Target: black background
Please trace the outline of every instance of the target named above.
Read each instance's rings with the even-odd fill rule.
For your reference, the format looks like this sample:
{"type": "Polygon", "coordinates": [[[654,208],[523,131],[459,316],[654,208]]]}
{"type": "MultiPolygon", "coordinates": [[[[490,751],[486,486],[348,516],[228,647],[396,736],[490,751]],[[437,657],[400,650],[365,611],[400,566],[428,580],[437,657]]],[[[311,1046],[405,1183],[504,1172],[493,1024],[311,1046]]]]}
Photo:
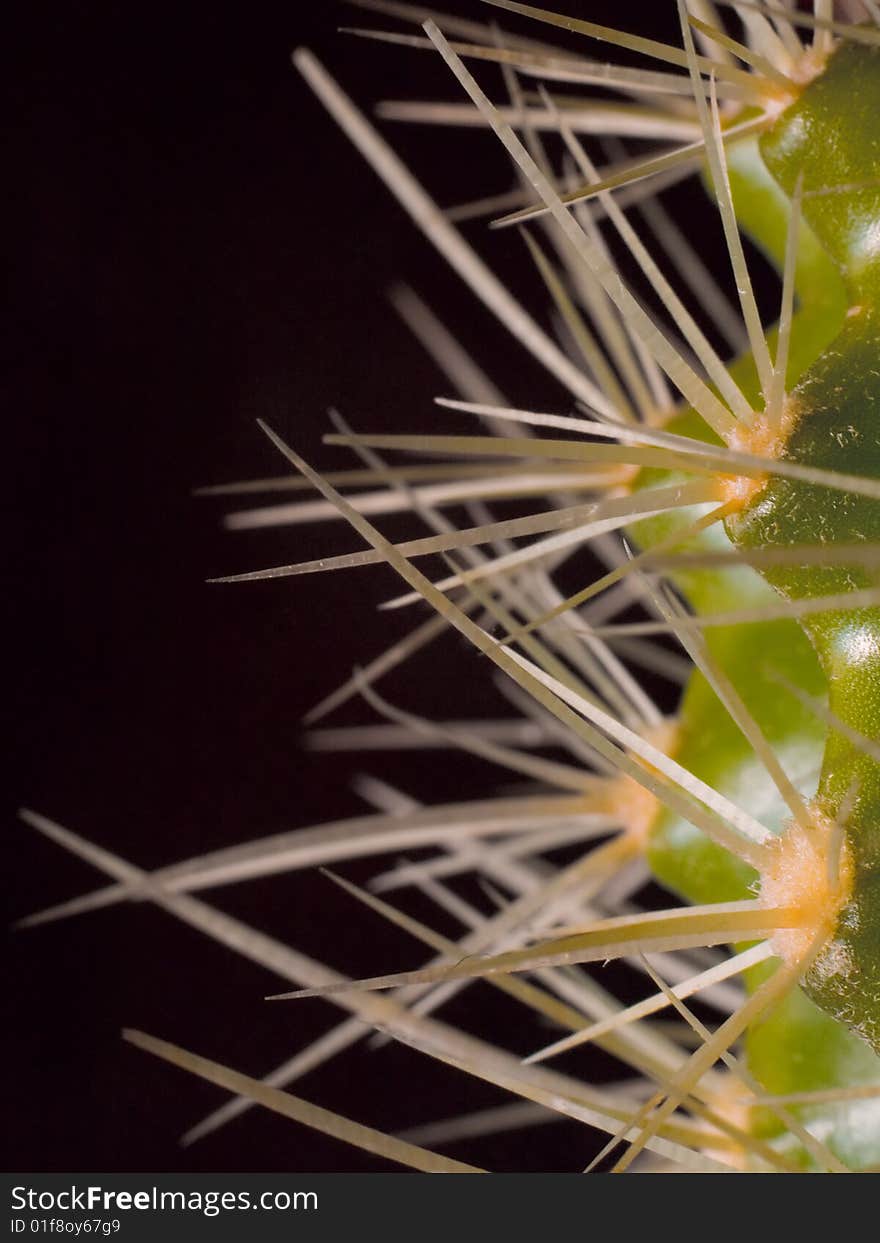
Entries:
{"type": "MultiPolygon", "coordinates": [[[[244,535],[221,530],[223,505],[191,496],[197,485],[282,471],[253,420],[263,416],[323,470],[350,464],[344,453],[320,444],[331,402],[361,429],[440,426],[431,398],[449,387],[397,318],[384,295],[395,279],[412,281],[518,404],[566,408],[565,395],[520,353],[411,226],[289,66],[292,47],[309,44],[364,106],[384,97],[460,97],[436,56],[364,43],[335,32],[339,23],[389,25],[332,2],[32,7],[9,36],[11,261],[15,312],[6,345],[5,476],[13,495],[7,603],[17,636],[7,643],[11,766],[6,836],[11,919],[93,887],[97,874],[15,820],[15,806],[26,803],[148,869],[236,840],[366,810],[347,785],[348,774],[369,768],[425,800],[485,793],[486,768],[435,753],[394,758],[304,755],[298,743],[302,713],[413,618],[374,612],[396,586],[388,569],[254,586],[206,586],[205,577],[357,546],[339,524],[244,535]]],[[[51,1170],[369,1170],[389,1167],[260,1111],[186,1151],[176,1137],[220,1100],[217,1091],[122,1044],[119,1028],[131,1024],[258,1075],[335,1023],[337,1012],[320,1002],[268,1007],[260,998],[278,982],[149,906],[126,906],[11,937],[6,1168],[51,1170]]],[[[300,874],[208,894],[220,907],[351,973],[414,966],[421,954],[315,875],[300,874]]],[[[304,1096],[378,1126],[395,1128],[500,1101],[500,1095],[400,1048],[371,1053],[362,1045],[295,1086],[304,1096]]],[[[488,135],[386,126],[385,131],[443,204],[509,187],[510,174],[488,135]]],[[[396,675],[382,684],[390,698],[431,715],[478,715],[486,670],[449,637],[416,675],[396,675]]],[[[583,1131],[562,1123],[454,1151],[502,1169],[580,1169],[592,1150],[583,1131]]],[[[482,223],[468,229],[513,287],[539,309],[547,303],[514,232],[489,237],[482,223]]],[[[484,1031],[496,1023],[512,1047],[535,1047],[519,1011],[469,991],[484,1031]]],[[[628,27],[674,38],[674,5],[626,6],[628,27]]],[[[620,21],[619,4],[576,6],[592,18],[620,21]]],[[[683,213],[699,189],[666,196],[683,213]]],[[[369,720],[369,712],[352,704],[345,720],[369,720]]],[[[482,11],[464,0],[455,12],[482,11]]]]}

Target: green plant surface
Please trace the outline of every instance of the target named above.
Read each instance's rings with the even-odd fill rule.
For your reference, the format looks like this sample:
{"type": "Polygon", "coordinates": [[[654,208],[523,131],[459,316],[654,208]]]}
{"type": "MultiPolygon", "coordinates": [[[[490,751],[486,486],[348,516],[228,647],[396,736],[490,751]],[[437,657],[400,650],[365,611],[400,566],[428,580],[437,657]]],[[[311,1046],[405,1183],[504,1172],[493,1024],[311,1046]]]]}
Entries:
{"type": "MultiPolygon", "coordinates": [[[[793,460],[853,474],[878,476],[878,416],[877,255],[870,241],[880,210],[880,194],[869,186],[880,165],[876,118],[880,113],[880,56],[876,49],[845,44],[762,140],[739,145],[729,165],[739,223],[781,271],[790,216],[788,197],[802,177],[804,201],[796,277],[799,308],[794,318],[788,379],[799,414],[784,453],[793,460]],[[827,194],[830,186],[869,188],[827,194]]],[[[880,624],[877,609],[861,609],[710,631],[709,647],[789,773],[803,773],[805,796],[822,757],[818,797],[829,816],[838,816],[852,790],[857,792],[845,822],[858,869],[852,903],[842,915],[836,939],[853,958],[847,978],[813,969],[806,989],[821,1011],[796,992],[749,1035],[749,1063],[769,1092],[788,1094],[877,1081],[876,1060],[840,1026],[844,1023],[877,1048],[878,948],[877,830],[880,792],[876,759],[783,690],[786,682],[827,701],[832,713],[867,739],[878,737],[880,624]]],[[[726,523],[733,539],[745,549],[876,540],[880,511],[875,501],[779,478],[768,481],[746,510],[726,523]]],[[[778,830],[790,814],[756,755],[729,717],[717,714],[717,699],[704,678],[695,673],[681,705],[678,757],[687,768],[757,810],[778,830]]],[[[756,885],[757,875],[681,819],[665,814],[654,831],[650,860],[659,879],[692,901],[732,900],[756,885]]],[[[744,569],[733,576],[697,571],[676,578],[696,612],[719,612],[762,600],[765,589],[755,570],[744,569]]],[[[847,566],[767,569],[765,580],[789,598],[812,597],[876,585],[876,575],[847,566]]],[[[854,1128],[841,1124],[833,1106],[826,1117],[836,1149],[850,1165],[875,1165],[880,1153],[880,1118],[861,1113],[854,1128]]],[[[667,534],[672,523],[640,523],[636,537],[647,546],[667,534]]],[[[757,374],[745,358],[734,371],[751,398],[757,399],[757,374]]],[[[671,426],[693,431],[693,416],[684,415],[671,426]]]]}

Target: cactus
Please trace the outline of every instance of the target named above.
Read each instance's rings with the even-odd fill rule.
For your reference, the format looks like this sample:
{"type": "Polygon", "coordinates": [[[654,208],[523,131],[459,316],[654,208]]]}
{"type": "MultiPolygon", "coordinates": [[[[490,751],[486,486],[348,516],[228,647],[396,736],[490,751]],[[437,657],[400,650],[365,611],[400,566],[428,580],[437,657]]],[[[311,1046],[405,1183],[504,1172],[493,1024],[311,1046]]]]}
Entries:
{"type": "Polygon", "coordinates": [[[144,898],[276,973],[288,988],[273,995],[284,1007],[315,994],[348,1012],[339,1025],[260,1082],[137,1031],[132,1042],[234,1093],[196,1132],[203,1135],[256,1102],[394,1161],[427,1171],[475,1169],[436,1150],[460,1138],[552,1112],[585,1124],[596,1142],[589,1168],[864,1170],[880,1164],[880,939],[873,821],[880,796],[876,715],[879,471],[872,422],[880,395],[877,294],[880,257],[880,14],[774,4],[733,3],[740,26],[724,25],[711,4],[676,0],[681,40],[673,44],[507,0],[486,0],[465,20],[379,0],[361,4],[404,25],[372,36],[441,56],[462,90],[461,103],[387,106],[399,119],[484,125],[508,152],[519,179],[497,224],[518,227],[557,316],[557,341],[521,306],[309,52],[296,52],[295,66],[437,249],[506,328],[569,394],[562,410],[515,408],[414,295],[398,295],[403,312],[447,371],[457,397],[442,401],[452,432],[357,432],[339,417],[327,442],[351,450],[358,464],[336,475],[318,473],[266,419],[260,425],[299,487],[313,488],[319,499],[239,511],[238,528],[344,518],[361,543],[355,551],[226,577],[228,583],[387,565],[406,589],[391,605],[427,607],[406,637],[371,659],[311,714],[310,723],[360,696],[385,724],[316,734],[318,745],[341,748],[374,742],[459,749],[516,775],[520,788],[428,807],[375,783],[362,786],[376,814],[250,841],[146,873],[32,811],[28,823],[105,870],[112,884],[39,914],[32,923],[144,898]],[[427,846],[429,859],[382,868],[367,890],[340,876],[355,918],[387,920],[433,952],[428,965],[354,981],[212,907],[198,889],[427,846]],[[364,1026],[518,1097],[518,1104],[402,1138],[385,1135],[282,1090],[364,1033],[364,1026]],[[471,677],[497,675],[523,719],[444,724],[395,706],[376,687],[385,672],[426,650],[451,628],[478,654],[471,677]],[[734,311],[695,254],[696,224],[676,227],[655,196],[657,187],[700,171],[720,216],[738,302],[734,311]],[[508,1032],[485,1039],[435,1016],[435,1010],[481,980],[557,1031],[526,1058],[508,1032]],[[780,272],[778,323],[768,332],[758,311],[741,231],[780,272]],[[592,1043],[631,1079],[599,1085],[545,1064],[592,1043]],[[462,931],[447,936],[391,894],[406,887],[439,907],[462,931]],[[684,679],[678,704],[655,702],[640,675],[684,679]],[[379,525],[395,511],[420,520],[420,534],[394,543],[379,525]],[[483,90],[484,62],[502,67],[508,100],[496,105],[483,90]],[[455,888],[463,872],[489,882],[481,901],[455,888]],[[603,136],[610,163],[597,169],[582,135],[603,136]],[[627,156],[621,138],[660,141],[660,152],[627,156]],[[597,44],[641,56],[622,65],[595,59],[597,44]],[[632,222],[638,214],[670,254],[654,254],[632,222]],[[568,31],[565,47],[544,42],[547,26],[568,31]],[[495,30],[494,17],[523,20],[512,34],[495,30]],[[575,857],[553,868],[547,856],[564,845],[575,857]],[[633,975],[647,983],[647,997],[629,998],[633,975]],[[619,254],[637,271],[624,279],[619,254]]]}

